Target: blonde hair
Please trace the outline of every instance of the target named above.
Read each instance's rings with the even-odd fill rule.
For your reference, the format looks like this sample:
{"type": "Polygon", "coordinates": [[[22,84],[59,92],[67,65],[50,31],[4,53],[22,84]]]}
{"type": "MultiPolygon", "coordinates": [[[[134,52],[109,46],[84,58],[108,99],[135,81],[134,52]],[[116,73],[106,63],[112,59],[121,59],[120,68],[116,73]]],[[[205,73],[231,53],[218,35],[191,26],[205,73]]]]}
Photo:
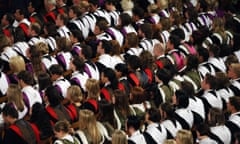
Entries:
{"type": "Polygon", "coordinates": [[[43,42],[40,42],[35,45],[35,46],[37,49],[41,54],[42,55],[50,53],[49,52],[49,48],[47,44],[43,42]]]}
{"type": "Polygon", "coordinates": [[[10,84],[7,91],[8,103],[12,103],[16,106],[17,110],[21,111],[21,113],[24,109],[24,103],[22,94],[21,89],[17,84],[10,84]]]}
{"type": "Polygon", "coordinates": [[[177,138],[180,142],[180,144],[193,144],[193,137],[191,131],[182,129],[183,130],[179,130],[176,135],[176,140],[177,138]]]}
{"type": "Polygon", "coordinates": [[[87,93],[88,93],[88,98],[94,98],[92,99],[98,100],[98,99],[100,92],[100,88],[99,81],[95,79],[90,78],[90,79],[87,80],[85,85],[87,93]]]}
{"type": "Polygon", "coordinates": [[[89,5],[88,1],[81,1],[79,5],[79,7],[85,9],[87,12],[88,10],[90,5],[89,5]]]}
{"type": "Polygon", "coordinates": [[[11,57],[9,61],[9,63],[10,67],[13,72],[14,73],[18,73],[24,70],[25,70],[26,66],[25,68],[25,63],[24,59],[20,56],[13,56],[15,57],[11,57]]]}
{"type": "Polygon", "coordinates": [[[121,130],[115,130],[113,134],[112,135],[112,144],[127,144],[128,142],[127,141],[127,137],[125,132],[121,130]]]}
{"type": "Polygon", "coordinates": [[[70,86],[67,90],[68,94],[69,94],[72,101],[75,102],[81,102],[83,99],[82,91],[81,91],[80,87],[76,85],[74,85],[70,86]]]}
{"type": "Polygon", "coordinates": [[[168,140],[165,140],[163,144],[177,144],[175,140],[171,139],[166,139],[168,140]]]}
{"type": "Polygon", "coordinates": [[[168,8],[168,1],[166,0],[157,0],[157,3],[159,7],[161,10],[164,9],[168,8]]]}
{"type": "Polygon", "coordinates": [[[85,109],[86,110],[80,110],[79,115],[80,119],[79,120],[79,130],[80,130],[87,134],[86,136],[90,144],[90,141],[92,141],[92,144],[99,144],[102,138],[101,137],[100,131],[99,131],[97,126],[96,117],[95,117],[93,112],[89,110],[85,109]]]}
{"type": "Polygon", "coordinates": [[[159,9],[157,5],[156,4],[152,4],[147,7],[148,13],[158,13],[159,11],[159,9]]]}
{"type": "Polygon", "coordinates": [[[132,0],[121,0],[120,5],[121,3],[121,6],[124,11],[131,10],[132,10],[134,6],[134,2],[133,4],[132,0]]]}

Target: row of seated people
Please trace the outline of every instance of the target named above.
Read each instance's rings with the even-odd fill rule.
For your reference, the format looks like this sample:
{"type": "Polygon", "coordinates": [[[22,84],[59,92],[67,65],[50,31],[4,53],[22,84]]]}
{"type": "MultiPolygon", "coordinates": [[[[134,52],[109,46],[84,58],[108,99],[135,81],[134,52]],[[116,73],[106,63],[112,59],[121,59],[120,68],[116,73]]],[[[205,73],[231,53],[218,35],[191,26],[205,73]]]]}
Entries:
{"type": "MultiPolygon", "coordinates": [[[[138,143],[140,142],[145,144],[158,143],[164,143],[165,140],[176,138],[178,132],[184,129],[192,131],[193,139],[188,143],[195,143],[197,139],[201,143],[211,142],[214,143],[231,143],[235,141],[236,136],[239,132],[240,127],[238,122],[239,118],[239,108],[240,98],[236,96],[229,98],[228,108],[230,115],[226,117],[221,109],[215,108],[209,109],[208,116],[205,120],[199,121],[196,113],[189,111],[189,107],[191,107],[191,98],[189,98],[186,92],[188,90],[177,90],[173,99],[173,103],[163,103],[157,108],[150,108],[141,114],[137,114],[137,109],[132,106],[127,105],[128,107],[129,114],[125,114],[118,107],[118,103],[128,97],[121,90],[117,90],[114,92],[116,101],[112,104],[104,100],[98,101],[99,111],[95,115],[91,108],[81,108],[78,112],[78,121],[70,126],[71,120],[68,120],[69,116],[63,116],[64,111],[64,107],[61,103],[57,106],[50,106],[56,112],[55,115],[59,118],[57,122],[52,116],[54,112],[49,112],[49,105],[46,107],[39,103],[34,104],[29,120],[19,118],[19,112],[13,103],[9,103],[4,106],[2,110],[2,115],[5,125],[2,141],[4,143],[50,143],[59,144],[68,141],[78,144],[83,143],[107,143],[111,142],[111,138],[114,134],[115,130],[124,130],[128,135],[128,143],[138,143]],[[120,127],[118,124],[120,120],[124,121],[125,125],[120,127]]],[[[55,90],[46,90],[50,92],[55,90]]],[[[82,106],[86,104],[83,102],[82,106]]]]}

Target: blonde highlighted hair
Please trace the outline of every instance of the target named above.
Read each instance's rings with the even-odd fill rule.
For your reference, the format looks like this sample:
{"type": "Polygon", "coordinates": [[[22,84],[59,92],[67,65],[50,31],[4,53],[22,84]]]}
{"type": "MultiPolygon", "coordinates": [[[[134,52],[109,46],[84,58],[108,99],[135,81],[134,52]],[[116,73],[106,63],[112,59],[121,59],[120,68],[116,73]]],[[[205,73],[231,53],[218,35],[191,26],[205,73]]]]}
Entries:
{"type": "Polygon", "coordinates": [[[97,126],[96,118],[93,112],[89,110],[85,109],[86,110],[80,110],[79,115],[80,119],[79,120],[79,130],[83,131],[85,134],[89,143],[95,144],[99,144],[101,142],[102,138],[99,130],[97,126]]]}
{"type": "Polygon", "coordinates": [[[95,79],[90,78],[90,79],[87,80],[85,85],[88,96],[88,98],[92,98],[96,100],[98,100],[100,92],[100,88],[99,81],[95,79]]]}
{"type": "Polygon", "coordinates": [[[12,103],[16,106],[17,110],[21,111],[21,113],[24,109],[24,103],[22,94],[21,89],[17,84],[10,84],[8,88],[7,93],[8,103],[12,103]]]}
{"type": "Polygon", "coordinates": [[[191,131],[182,129],[183,130],[179,130],[176,135],[176,140],[178,143],[178,141],[182,144],[193,144],[193,137],[191,131]]]}
{"type": "Polygon", "coordinates": [[[112,136],[112,144],[127,144],[128,142],[127,141],[127,137],[125,132],[121,130],[115,130],[112,136]]]}

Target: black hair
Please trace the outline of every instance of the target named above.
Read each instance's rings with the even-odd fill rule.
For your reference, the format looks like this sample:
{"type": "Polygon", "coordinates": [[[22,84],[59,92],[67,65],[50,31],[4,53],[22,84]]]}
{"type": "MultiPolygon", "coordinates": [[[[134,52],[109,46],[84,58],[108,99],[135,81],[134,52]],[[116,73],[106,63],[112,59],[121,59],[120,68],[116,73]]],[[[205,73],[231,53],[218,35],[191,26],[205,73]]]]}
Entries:
{"type": "Polygon", "coordinates": [[[139,118],[137,116],[131,115],[132,116],[128,116],[127,121],[127,127],[130,128],[131,127],[135,129],[136,130],[138,130],[140,127],[141,122],[139,118]]]}
{"type": "Polygon", "coordinates": [[[62,99],[63,99],[61,95],[55,86],[50,86],[45,90],[45,94],[47,97],[51,107],[55,107],[61,103],[62,99]]]}
{"type": "Polygon", "coordinates": [[[108,79],[111,83],[111,85],[110,85],[113,90],[118,89],[118,80],[116,76],[116,74],[114,70],[110,68],[105,68],[103,71],[104,77],[107,77],[108,79]]]}
{"type": "Polygon", "coordinates": [[[189,104],[189,98],[186,93],[182,90],[177,90],[175,93],[177,100],[177,104],[178,108],[187,108],[189,104]]]}
{"type": "Polygon", "coordinates": [[[159,123],[161,119],[160,111],[156,108],[151,108],[149,109],[148,109],[146,113],[150,114],[149,115],[149,120],[156,123],[159,123]]]}
{"type": "Polygon", "coordinates": [[[15,107],[10,103],[8,104],[7,104],[3,107],[2,112],[3,115],[6,116],[10,116],[12,118],[18,119],[18,113],[15,107]]]}

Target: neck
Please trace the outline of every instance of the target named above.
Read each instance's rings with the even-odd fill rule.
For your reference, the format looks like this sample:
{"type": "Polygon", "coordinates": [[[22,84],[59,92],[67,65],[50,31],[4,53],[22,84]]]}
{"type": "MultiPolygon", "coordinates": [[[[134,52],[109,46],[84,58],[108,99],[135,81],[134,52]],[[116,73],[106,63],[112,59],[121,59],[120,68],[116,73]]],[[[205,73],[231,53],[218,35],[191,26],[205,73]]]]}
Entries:
{"type": "Polygon", "coordinates": [[[208,138],[208,136],[204,135],[203,136],[199,136],[199,140],[202,140],[208,138]]]}
{"type": "Polygon", "coordinates": [[[14,124],[17,120],[16,118],[13,118],[9,120],[10,124],[14,124]]]}

